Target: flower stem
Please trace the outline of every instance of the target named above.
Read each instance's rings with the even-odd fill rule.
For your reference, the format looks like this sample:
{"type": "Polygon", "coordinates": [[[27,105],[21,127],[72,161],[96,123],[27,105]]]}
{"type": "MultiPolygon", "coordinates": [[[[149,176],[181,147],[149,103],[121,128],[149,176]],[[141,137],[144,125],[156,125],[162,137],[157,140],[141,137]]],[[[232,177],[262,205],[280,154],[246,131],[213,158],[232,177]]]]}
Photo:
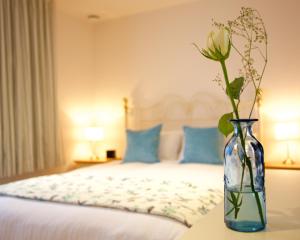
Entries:
{"type": "MultiPolygon", "coordinates": [[[[238,132],[244,154],[244,160],[242,164],[242,176],[241,178],[240,189],[237,197],[239,201],[239,198],[242,191],[242,187],[244,178],[245,167],[247,166],[249,171],[250,179],[250,183],[252,192],[254,193],[258,208],[258,210],[261,222],[264,226],[264,220],[262,208],[258,193],[255,191],[253,175],[252,167],[251,162],[249,158],[246,153],[245,143],[245,139],[244,139],[241,126],[239,122],[237,124],[238,128],[238,132]]],[[[239,120],[240,119],[238,111],[238,109],[235,102],[231,91],[230,84],[228,76],[227,68],[226,67],[225,60],[220,60],[220,61],[224,75],[224,77],[227,89],[228,95],[232,105],[235,117],[239,120]]]]}
{"type": "Polygon", "coordinates": [[[233,109],[236,119],[239,119],[239,115],[238,110],[235,103],[233,98],[232,95],[231,90],[229,86],[230,86],[227,70],[225,62],[225,60],[222,60],[220,61],[224,75],[226,85],[230,101],[231,101],[231,106],[232,104],[233,109]]]}

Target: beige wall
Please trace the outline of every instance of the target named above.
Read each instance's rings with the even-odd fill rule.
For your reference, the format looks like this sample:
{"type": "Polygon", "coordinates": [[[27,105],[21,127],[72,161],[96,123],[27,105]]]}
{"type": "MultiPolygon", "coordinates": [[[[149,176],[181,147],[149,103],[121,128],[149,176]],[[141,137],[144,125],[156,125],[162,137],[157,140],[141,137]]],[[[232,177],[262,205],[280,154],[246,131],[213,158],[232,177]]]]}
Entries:
{"type": "MultiPolygon", "coordinates": [[[[54,43],[55,47],[55,58],[57,78],[58,98],[59,109],[60,113],[61,129],[63,141],[64,156],[67,161],[70,161],[78,156],[75,155],[79,144],[81,143],[78,133],[81,127],[88,125],[90,120],[88,116],[92,110],[94,90],[93,89],[95,69],[93,65],[95,61],[94,56],[94,35],[93,26],[89,23],[65,14],[55,8],[54,25],[55,33],[55,39],[54,43]]],[[[80,148],[84,150],[84,146],[80,148]]]]}
{"type": "MultiPolygon", "coordinates": [[[[95,86],[99,93],[96,104],[101,112],[101,106],[110,106],[120,110],[122,96],[138,98],[141,102],[159,98],[166,94],[175,93],[188,98],[199,91],[208,91],[223,96],[223,92],[211,81],[221,69],[217,63],[203,59],[192,46],[191,42],[197,42],[204,47],[206,40],[206,35],[211,30],[211,18],[221,21],[234,18],[239,13],[240,7],[245,5],[257,8],[263,16],[269,35],[269,64],[263,81],[264,97],[262,112],[262,119],[266,120],[263,128],[264,142],[267,158],[274,160],[281,158],[284,152],[277,152],[273,138],[273,120],[288,120],[290,112],[295,114],[290,119],[299,119],[300,109],[299,91],[300,87],[299,72],[300,61],[299,54],[300,31],[297,25],[300,21],[298,11],[300,7],[300,2],[296,0],[278,1],[265,1],[255,0],[251,1],[233,0],[227,1],[207,0],[110,21],[98,25],[96,32],[96,60],[97,68],[95,86]]],[[[239,62],[231,60],[231,77],[238,71],[236,66],[239,62]]],[[[112,145],[121,141],[113,133],[114,137],[106,140],[112,145]]],[[[107,131],[116,132],[114,127],[107,127],[107,131]]],[[[115,145],[122,150],[123,145],[115,145]]]]}
{"type": "MultiPolygon", "coordinates": [[[[298,46],[300,41],[300,31],[297,25],[300,21],[298,13],[300,2],[296,0],[277,1],[265,0],[254,0],[250,1],[238,0],[221,1],[217,0],[202,1],[99,23],[95,26],[85,22],[62,15],[57,18],[57,45],[59,92],[60,107],[65,117],[64,136],[70,136],[67,142],[73,141],[73,145],[67,148],[70,156],[80,138],[68,135],[74,129],[87,125],[91,122],[101,125],[105,128],[106,138],[102,145],[101,154],[108,148],[116,148],[121,156],[124,146],[122,100],[123,96],[132,97],[141,101],[151,101],[171,93],[181,95],[188,99],[194,94],[200,91],[207,91],[223,97],[223,92],[212,81],[220,70],[219,64],[207,60],[198,54],[190,43],[197,42],[204,47],[206,40],[206,35],[211,30],[211,18],[221,21],[234,18],[238,13],[241,6],[251,6],[257,8],[264,18],[269,34],[269,64],[263,81],[264,96],[262,112],[264,143],[267,159],[277,160],[283,157],[284,151],[277,151],[278,147],[273,138],[273,121],[300,119],[299,80],[300,50],[298,46]]],[[[230,60],[230,71],[232,78],[236,74],[238,61],[230,60]]]]}

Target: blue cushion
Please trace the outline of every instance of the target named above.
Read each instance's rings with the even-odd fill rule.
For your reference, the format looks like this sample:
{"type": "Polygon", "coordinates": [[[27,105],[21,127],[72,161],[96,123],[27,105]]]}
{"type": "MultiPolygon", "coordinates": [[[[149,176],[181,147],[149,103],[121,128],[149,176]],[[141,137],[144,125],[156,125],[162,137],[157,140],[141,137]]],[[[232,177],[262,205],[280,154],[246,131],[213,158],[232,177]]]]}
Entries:
{"type": "Polygon", "coordinates": [[[185,140],[183,158],[180,162],[183,163],[197,163],[218,164],[223,164],[223,157],[224,139],[217,128],[195,128],[184,126],[184,138],[185,140]]]}
{"type": "Polygon", "coordinates": [[[122,163],[134,162],[151,163],[155,163],[159,162],[158,153],[159,144],[160,138],[160,132],[163,125],[159,125],[152,128],[145,130],[138,131],[126,130],[127,136],[127,146],[125,156],[122,163]]]}

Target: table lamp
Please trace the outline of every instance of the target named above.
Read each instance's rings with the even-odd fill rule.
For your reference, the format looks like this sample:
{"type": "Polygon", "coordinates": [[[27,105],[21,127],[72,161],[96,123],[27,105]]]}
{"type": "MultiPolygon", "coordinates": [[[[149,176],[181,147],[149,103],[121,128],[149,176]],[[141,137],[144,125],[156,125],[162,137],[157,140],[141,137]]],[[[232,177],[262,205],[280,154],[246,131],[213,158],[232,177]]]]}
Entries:
{"type": "Polygon", "coordinates": [[[295,162],[292,158],[290,152],[290,142],[300,138],[300,127],[298,122],[280,122],[282,123],[277,123],[275,126],[275,138],[280,141],[284,141],[286,144],[286,157],[284,161],[283,160],[283,164],[294,164],[295,162]]]}
{"type": "Polygon", "coordinates": [[[84,130],[84,133],[86,140],[90,141],[91,147],[92,156],[89,158],[92,160],[98,160],[100,159],[98,155],[97,154],[96,148],[98,141],[99,143],[102,139],[103,141],[104,135],[103,128],[99,127],[89,127],[84,130]]]}

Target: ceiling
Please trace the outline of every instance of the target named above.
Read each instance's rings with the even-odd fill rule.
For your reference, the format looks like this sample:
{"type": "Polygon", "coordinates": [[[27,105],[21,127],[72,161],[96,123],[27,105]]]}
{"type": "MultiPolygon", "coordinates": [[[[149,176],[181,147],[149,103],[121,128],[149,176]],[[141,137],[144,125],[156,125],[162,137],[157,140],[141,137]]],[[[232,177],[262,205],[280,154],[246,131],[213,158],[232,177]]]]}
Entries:
{"type": "Polygon", "coordinates": [[[104,20],[122,17],[139,13],[173,6],[186,3],[196,1],[194,0],[55,0],[56,7],[61,11],[70,15],[82,18],[86,18],[88,15],[93,14],[99,15],[102,21],[104,20]]]}

